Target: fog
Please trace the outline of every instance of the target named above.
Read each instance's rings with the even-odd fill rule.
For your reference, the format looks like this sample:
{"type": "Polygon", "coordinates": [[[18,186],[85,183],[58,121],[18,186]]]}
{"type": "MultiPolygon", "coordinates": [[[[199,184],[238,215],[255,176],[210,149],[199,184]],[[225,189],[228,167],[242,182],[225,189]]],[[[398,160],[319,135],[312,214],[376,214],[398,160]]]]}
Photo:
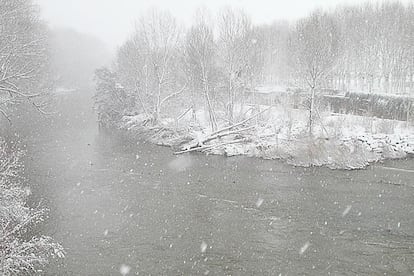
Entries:
{"type": "Polygon", "coordinates": [[[0,0],[0,275],[280,275],[413,275],[414,268],[414,1],[304,0],[193,0],[172,1],[164,0],[0,0]]]}
{"type": "MultiPolygon", "coordinates": [[[[364,1],[358,0],[278,0],[182,0],[177,1],[163,0],[121,0],[72,0],[68,1],[62,0],[37,0],[42,10],[43,17],[51,26],[70,28],[95,35],[104,41],[112,48],[120,46],[132,31],[136,20],[140,14],[144,13],[151,8],[160,8],[169,11],[179,20],[184,24],[189,25],[192,21],[196,10],[201,7],[205,7],[209,9],[214,13],[218,12],[221,8],[228,6],[243,9],[251,15],[253,22],[257,24],[270,23],[276,20],[294,20],[305,16],[316,8],[328,9],[333,9],[339,5],[344,5],[360,3],[364,1]]],[[[382,2],[378,0],[372,0],[367,2],[377,3],[382,2]]],[[[400,2],[409,2],[412,0],[404,0],[400,2]]]]}

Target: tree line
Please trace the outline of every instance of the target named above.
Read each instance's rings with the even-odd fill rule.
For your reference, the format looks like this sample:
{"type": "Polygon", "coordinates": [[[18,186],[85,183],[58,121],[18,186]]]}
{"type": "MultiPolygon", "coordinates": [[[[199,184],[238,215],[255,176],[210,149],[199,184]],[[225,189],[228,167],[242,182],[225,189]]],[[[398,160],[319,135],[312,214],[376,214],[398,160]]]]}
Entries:
{"type": "Polygon", "coordinates": [[[391,93],[414,93],[414,4],[405,5],[395,2],[344,7],[328,12],[318,10],[295,23],[279,22],[268,25],[254,25],[250,17],[243,11],[227,8],[214,16],[202,8],[196,12],[194,23],[186,29],[167,11],[153,10],[137,20],[135,29],[128,40],[119,48],[112,70],[102,69],[98,71],[97,78],[101,84],[109,80],[102,76],[110,76],[117,84],[116,93],[110,96],[114,98],[110,110],[114,114],[123,109],[139,110],[157,121],[163,112],[179,111],[184,107],[207,110],[210,126],[213,131],[217,128],[217,116],[233,123],[243,111],[240,107],[246,100],[246,92],[259,85],[270,84],[304,89],[311,92],[310,108],[311,112],[315,93],[324,89],[349,91],[350,90],[391,93]]]}

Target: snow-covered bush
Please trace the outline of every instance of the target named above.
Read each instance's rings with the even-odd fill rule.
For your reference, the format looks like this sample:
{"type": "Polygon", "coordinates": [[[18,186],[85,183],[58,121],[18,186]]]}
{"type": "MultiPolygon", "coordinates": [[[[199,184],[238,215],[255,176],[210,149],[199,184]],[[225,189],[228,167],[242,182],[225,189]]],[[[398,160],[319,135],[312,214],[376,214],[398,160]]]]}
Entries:
{"type": "Polygon", "coordinates": [[[33,209],[26,205],[26,198],[30,194],[29,190],[22,187],[25,181],[23,177],[23,165],[21,159],[24,152],[16,147],[8,145],[4,140],[0,138],[0,275],[13,275],[21,273],[34,273],[41,267],[48,263],[49,258],[53,257],[64,258],[64,249],[49,237],[41,236],[40,237],[31,235],[30,229],[33,225],[42,221],[45,210],[40,208],[33,209]]]}

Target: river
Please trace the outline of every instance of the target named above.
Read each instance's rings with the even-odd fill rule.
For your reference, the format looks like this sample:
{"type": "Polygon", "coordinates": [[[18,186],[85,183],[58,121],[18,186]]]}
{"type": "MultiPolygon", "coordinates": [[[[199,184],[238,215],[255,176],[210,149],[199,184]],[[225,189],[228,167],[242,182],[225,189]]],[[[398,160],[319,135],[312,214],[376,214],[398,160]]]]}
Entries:
{"type": "Polygon", "coordinates": [[[26,130],[22,135],[27,147],[26,173],[33,191],[32,203],[40,201],[50,209],[48,217],[38,230],[52,236],[66,248],[67,254],[63,261],[54,261],[42,272],[47,275],[120,275],[129,271],[129,275],[394,275],[414,275],[414,160],[404,160],[375,165],[361,171],[334,171],[324,168],[295,168],[282,162],[240,157],[207,156],[200,154],[174,156],[170,149],[141,142],[129,141],[118,134],[99,132],[88,94],[73,93],[59,96],[56,114],[47,118],[31,117],[25,120],[26,130]]]}

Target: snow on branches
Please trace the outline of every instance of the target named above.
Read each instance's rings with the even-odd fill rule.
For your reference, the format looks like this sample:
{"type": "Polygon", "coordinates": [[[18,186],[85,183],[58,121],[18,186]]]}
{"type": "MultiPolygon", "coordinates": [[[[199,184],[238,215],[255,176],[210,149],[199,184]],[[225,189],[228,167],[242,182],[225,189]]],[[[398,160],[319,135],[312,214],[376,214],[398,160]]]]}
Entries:
{"type": "Polygon", "coordinates": [[[15,146],[8,145],[4,140],[0,138],[0,275],[12,275],[24,272],[28,273],[35,272],[41,267],[47,264],[50,257],[64,258],[64,251],[62,246],[54,242],[51,237],[41,236],[39,237],[31,235],[30,228],[37,223],[43,221],[45,209],[39,208],[31,208],[26,205],[26,198],[30,193],[29,189],[25,189],[21,186],[25,182],[22,176],[24,168],[21,159],[24,152],[15,146]]]}

